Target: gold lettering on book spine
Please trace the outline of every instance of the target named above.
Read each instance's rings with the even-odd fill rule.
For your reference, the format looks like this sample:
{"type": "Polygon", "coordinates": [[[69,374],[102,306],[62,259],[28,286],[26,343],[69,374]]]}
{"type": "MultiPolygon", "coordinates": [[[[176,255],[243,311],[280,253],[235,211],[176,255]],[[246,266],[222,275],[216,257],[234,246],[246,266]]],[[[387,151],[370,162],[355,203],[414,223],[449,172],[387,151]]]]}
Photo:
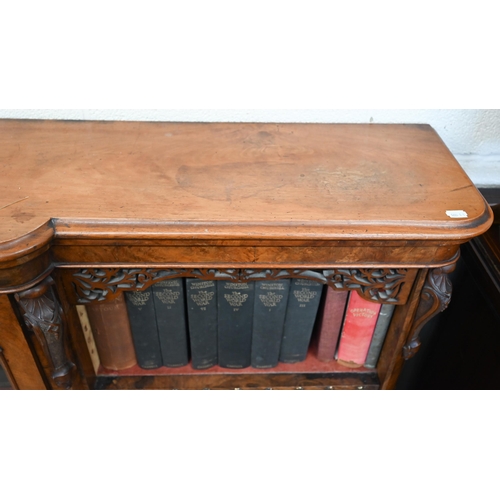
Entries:
{"type": "Polygon", "coordinates": [[[207,292],[206,290],[202,290],[198,292],[190,295],[191,299],[196,303],[196,305],[200,307],[209,305],[209,303],[213,300],[215,293],[216,292],[207,292]]]}
{"type": "Polygon", "coordinates": [[[369,309],[363,308],[353,308],[349,310],[351,314],[356,317],[360,317],[371,318],[378,314],[377,312],[369,309]]]}
{"type": "Polygon", "coordinates": [[[318,293],[319,292],[309,290],[308,288],[303,288],[300,290],[295,290],[293,293],[296,299],[300,302],[310,302],[310,300],[316,297],[318,293]]]}
{"type": "Polygon", "coordinates": [[[142,307],[146,305],[150,298],[151,294],[150,292],[132,292],[127,296],[130,301],[134,306],[138,307],[142,307]]]}
{"type": "Polygon", "coordinates": [[[175,292],[169,289],[164,289],[166,290],[156,291],[154,292],[156,297],[163,303],[166,304],[175,304],[177,300],[178,300],[180,296],[180,292],[176,291],[175,292]]]}
{"type": "Polygon", "coordinates": [[[230,294],[224,294],[224,297],[229,304],[233,307],[241,307],[243,303],[245,303],[248,297],[248,294],[243,294],[239,292],[233,292],[230,294]]]}
{"type": "Polygon", "coordinates": [[[261,295],[262,294],[257,295],[265,307],[276,307],[281,301],[283,297],[283,295],[279,295],[272,292],[269,292],[269,293],[261,295]]]}

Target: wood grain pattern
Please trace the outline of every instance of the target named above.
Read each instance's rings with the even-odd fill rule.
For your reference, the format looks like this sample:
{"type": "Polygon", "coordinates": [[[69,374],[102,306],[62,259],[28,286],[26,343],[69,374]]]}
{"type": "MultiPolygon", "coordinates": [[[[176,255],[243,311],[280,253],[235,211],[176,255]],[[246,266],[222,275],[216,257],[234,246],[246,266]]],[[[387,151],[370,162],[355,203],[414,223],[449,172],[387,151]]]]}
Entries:
{"type": "MultiPolygon", "coordinates": [[[[19,387],[12,372],[3,352],[3,350],[0,346],[0,366],[7,379],[8,383],[10,384],[10,388],[15,390],[19,390],[19,387]]],[[[2,383],[2,387],[3,389],[3,385],[2,383]]]]}
{"type": "Polygon", "coordinates": [[[95,389],[158,389],[201,390],[207,389],[214,390],[229,390],[240,389],[244,390],[269,389],[287,389],[291,390],[304,389],[343,390],[348,389],[367,390],[380,389],[380,384],[376,375],[372,373],[363,374],[351,373],[325,373],[321,374],[309,373],[291,373],[287,374],[239,374],[205,375],[196,374],[188,376],[176,375],[165,377],[139,376],[102,376],[97,379],[95,389]]]}
{"type": "Polygon", "coordinates": [[[478,235],[490,222],[490,209],[431,126],[416,125],[263,124],[142,123],[120,122],[72,122],[0,120],[0,173],[3,180],[0,192],[3,207],[0,211],[0,244],[21,238],[52,220],[56,236],[99,238],[114,231],[113,239],[123,235],[202,238],[215,234],[248,238],[303,238],[304,234],[324,239],[463,239],[478,235]],[[467,211],[467,219],[450,219],[445,212],[458,209],[467,211]],[[63,179],[65,189],[54,189],[63,179]]]}
{"type": "Polygon", "coordinates": [[[33,390],[46,389],[46,385],[37,365],[37,363],[11,306],[9,299],[7,295],[0,295],[0,333],[1,343],[5,360],[8,365],[16,384],[19,389],[29,389],[33,390]]]}
{"type": "Polygon", "coordinates": [[[52,248],[52,256],[59,267],[74,267],[74,263],[79,263],[81,268],[96,263],[126,266],[137,262],[164,267],[178,267],[188,265],[198,267],[231,267],[235,265],[247,267],[340,267],[357,267],[361,261],[365,267],[379,267],[382,263],[387,267],[438,267],[448,262],[456,260],[459,244],[447,243],[439,245],[434,242],[410,242],[404,241],[388,242],[385,246],[376,241],[353,242],[350,246],[334,240],[327,245],[320,241],[295,241],[296,245],[270,245],[260,240],[240,242],[228,241],[183,241],[182,244],[172,245],[172,240],[164,240],[151,246],[148,241],[139,240],[123,243],[118,240],[113,243],[82,241],[78,244],[69,245],[63,244],[63,240],[58,240],[52,248]]]}
{"type": "MultiPolygon", "coordinates": [[[[252,124],[190,123],[77,122],[0,120],[0,293],[16,293],[46,353],[12,317],[11,305],[0,295],[0,318],[11,330],[0,333],[0,344],[19,388],[45,386],[56,388],[49,378],[60,362],[63,372],[69,368],[63,353],[78,365],[72,372],[72,387],[149,388],[240,388],[393,388],[403,362],[403,345],[415,341],[415,324],[426,320],[422,291],[429,268],[436,277],[442,267],[454,265],[461,244],[489,229],[493,218],[489,207],[436,133],[427,125],[252,124]],[[331,286],[350,289],[351,284],[372,300],[398,303],[375,373],[353,373],[334,366],[329,373],[255,373],[176,376],[170,373],[147,377],[137,373],[119,377],[109,374],[96,375],[74,304],[81,299],[73,286],[73,273],[91,269],[113,269],[115,276],[135,270],[182,273],[237,270],[239,279],[251,273],[298,273],[333,271],[331,276],[322,275],[331,286]],[[60,308],[68,326],[66,348],[51,352],[44,343],[54,324],[62,326],[55,314],[60,308]],[[401,288],[383,288],[391,278],[376,275],[381,272],[406,272],[401,288]],[[50,274],[56,281],[56,292],[35,293],[50,274]],[[449,218],[448,210],[463,210],[466,218],[449,218]],[[43,309],[41,301],[57,302],[61,304],[43,309]],[[19,371],[26,364],[27,376],[19,371]],[[337,280],[338,271],[346,272],[337,280]]],[[[108,298],[99,285],[97,277],[89,292],[108,298]]]]}

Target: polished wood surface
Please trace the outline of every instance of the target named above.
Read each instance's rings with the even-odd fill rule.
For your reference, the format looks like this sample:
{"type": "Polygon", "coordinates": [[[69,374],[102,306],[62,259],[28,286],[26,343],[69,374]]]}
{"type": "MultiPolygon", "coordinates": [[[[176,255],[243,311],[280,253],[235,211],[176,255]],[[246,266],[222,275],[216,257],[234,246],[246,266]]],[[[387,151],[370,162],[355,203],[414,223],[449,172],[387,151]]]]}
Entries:
{"type": "MultiPolygon", "coordinates": [[[[432,239],[461,240],[477,235],[489,224],[489,211],[482,198],[431,126],[421,125],[257,124],[240,124],[22,121],[0,119],[0,245],[27,235],[38,228],[53,229],[58,237],[150,237],[219,238],[351,239],[432,239]],[[464,219],[449,219],[446,210],[464,210],[469,216],[464,219]]],[[[0,248],[0,257],[7,251],[0,248]]]]}
{"type": "Polygon", "coordinates": [[[493,217],[491,210],[434,130],[427,125],[390,125],[77,122],[0,120],[0,292],[17,298],[17,320],[7,297],[1,295],[0,312],[13,329],[0,333],[0,345],[20,388],[40,388],[40,381],[50,388],[227,388],[231,387],[394,388],[405,356],[418,350],[420,326],[446,303],[449,291],[445,275],[459,256],[460,245],[490,228],[493,217]],[[311,366],[303,372],[292,369],[286,373],[212,373],[208,374],[136,373],[113,374],[95,372],[75,306],[94,294],[99,300],[165,277],[165,273],[202,273],[201,279],[215,279],[211,273],[230,273],[230,279],[248,280],[248,273],[280,273],[330,273],[329,286],[344,286],[380,303],[392,297],[397,306],[376,371],[352,372],[333,364],[323,372],[311,366]],[[21,383],[16,372],[24,363],[32,370],[21,383]],[[24,353],[16,362],[9,339],[24,353]],[[36,338],[20,328],[21,314],[36,338]],[[463,218],[451,218],[446,211],[463,211],[463,218]],[[402,281],[395,297],[390,295],[396,279],[402,281]],[[41,283],[51,283],[47,289],[40,290],[41,283]],[[381,293],[371,295],[373,286],[381,293]]]}
{"type": "Polygon", "coordinates": [[[21,389],[45,389],[46,385],[44,378],[38,367],[34,356],[26,339],[16,316],[6,295],[0,295],[0,346],[3,350],[3,355],[10,371],[15,387],[21,389]]]}
{"type": "Polygon", "coordinates": [[[316,267],[355,266],[362,261],[365,267],[437,267],[457,261],[459,245],[486,230],[491,223],[491,210],[436,133],[427,125],[259,124],[81,122],[0,120],[0,291],[19,292],[48,275],[56,267],[98,263],[102,265],[153,264],[170,267],[192,265],[203,267],[316,267]],[[468,215],[464,218],[450,218],[445,212],[460,209],[468,215]]]}

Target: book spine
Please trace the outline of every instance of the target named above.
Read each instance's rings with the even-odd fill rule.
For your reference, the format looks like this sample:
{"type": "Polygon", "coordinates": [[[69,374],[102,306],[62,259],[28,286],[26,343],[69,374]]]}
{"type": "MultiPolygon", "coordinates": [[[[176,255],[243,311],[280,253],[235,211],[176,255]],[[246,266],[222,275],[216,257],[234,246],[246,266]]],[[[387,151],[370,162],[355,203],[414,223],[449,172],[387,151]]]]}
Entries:
{"type": "Polygon", "coordinates": [[[91,326],[87,310],[84,305],[76,305],[76,308],[80,322],[85,338],[90,357],[94,370],[95,374],[97,374],[101,365],[101,363],[98,352],[91,326]]]}
{"type": "Polygon", "coordinates": [[[251,366],[255,368],[272,368],[278,364],[280,350],[290,285],[290,280],[267,281],[260,281],[255,283],[255,293],[253,319],[251,358],[251,366]]]}
{"type": "Polygon", "coordinates": [[[254,298],[254,283],[238,283],[223,281],[218,281],[218,352],[219,366],[227,368],[244,368],[250,366],[251,359],[252,326],[254,298]]]}
{"type": "Polygon", "coordinates": [[[160,343],[163,365],[169,367],[179,367],[187,365],[189,361],[186,321],[185,305],[183,280],[179,278],[159,282],[152,287],[158,333],[160,343]]]}
{"type": "Polygon", "coordinates": [[[381,305],[361,298],[357,292],[352,292],[350,295],[341,335],[338,353],[338,361],[346,365],[359,367],[365,363],[368,351],[374,331],[381,305]]]}
{"type": "Polygon", "coordinates": [[[119,370],[129,368],[137,364],[125,299],[123,294],[111,302],[94,303],[86,306],[87,313],[90,321],[91,328],[101,364],[104,368],[112,370],[119,370]]]}
{"type": "Polygon", "coordinates": [[[306,357],[321,298],[322,290],[323,285],[314,281],[301,279],[293,279],[290,288],[280,353],[279,361],[285,363],[293,363],[304,361],[306,357]]]}
{"type": "Polygon", "coordinates": [[[214,281],[208,281],[188,278],[186,281],[186,287],[188,318],[192,365],[194,369],[207,369],[218,364],[217,335],[217,287],[214,281]]]}
{"type": "Polygon", "coordinates": [[[382,348],[395,308],[395,306],[390,304],[382,304],[371,343],[368,352],[364,366],[367,368],[375,368],[379,358],[382,348]]]}
{"type": "Polygon", "coordinates": [[[161,367],[163,365],[157,328],[156,317],[153,298],[151,289],[143,292],[125,292],[126,303],[138,365],[144,369],[153,369],[161,367]]]}
{"type": "Polygon", "coordinates": [[[325,301],[322,313],[319,317],[317,353],[317,357],[320,361],[327,362],[333,361],[341,330],[349,292],[345,291],[335,291],[329,286],[327,286],[325,301]]]}

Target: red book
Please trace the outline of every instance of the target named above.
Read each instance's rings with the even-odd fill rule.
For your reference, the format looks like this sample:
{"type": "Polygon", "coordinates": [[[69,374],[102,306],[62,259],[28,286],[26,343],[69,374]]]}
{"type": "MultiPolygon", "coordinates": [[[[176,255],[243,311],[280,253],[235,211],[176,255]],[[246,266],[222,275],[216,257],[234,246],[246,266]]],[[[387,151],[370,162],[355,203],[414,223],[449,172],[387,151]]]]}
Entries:
{"type": "Polygon", "coordinates": [[[317,358],[321,361],[328,362],[333,360],[338,342],[348,296],[348,291],[335,291],[328,285],[322,314],[320,318],[318,329],[317,352],[317,358]]]}
{"type": "Polygon", "coordinates": [[[355,291],[350,295],[341,336],[338,354],[338,362],[353,366],[362,366],[365,362],[377,321],[381,305],[361,298],[355,291]]]}

